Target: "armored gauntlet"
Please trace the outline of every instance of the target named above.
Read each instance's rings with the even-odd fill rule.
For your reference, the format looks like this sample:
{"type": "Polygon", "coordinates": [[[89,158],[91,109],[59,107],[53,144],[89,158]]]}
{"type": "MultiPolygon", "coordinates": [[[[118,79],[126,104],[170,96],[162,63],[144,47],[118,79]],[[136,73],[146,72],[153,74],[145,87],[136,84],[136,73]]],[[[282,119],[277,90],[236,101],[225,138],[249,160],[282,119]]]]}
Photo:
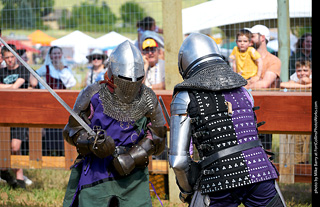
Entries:
{"type": "Polygon", "coordinates": [[[79,154],[83,156],[85,156],[92,152],[93,153],[98,157],[100,158],[104,158],[114,153],[115,148],[115,144],[113,139],[109,136],[107,136],[105,132],[97,132],[96,136],[89,136],[87,132],[85,130],[81,130],[75,135],[74,141],[76,144],[76,148],[79,154]],[[77,136],[76,135],[80,135],[76,138],[77,136]]]}
{"type": "Polygon", "coordinates": [[[154,153],[155,148],[153,142],[153,141],[147,138],[143,138],[137,145],[135,145],[126,153],[118,155],[116,154],[113,161],[113,164],[118,173],[122,176],[125,176],[129,174],[135,167],[144,168],[149,164],[149,159],[148,157],[154,153]]]}

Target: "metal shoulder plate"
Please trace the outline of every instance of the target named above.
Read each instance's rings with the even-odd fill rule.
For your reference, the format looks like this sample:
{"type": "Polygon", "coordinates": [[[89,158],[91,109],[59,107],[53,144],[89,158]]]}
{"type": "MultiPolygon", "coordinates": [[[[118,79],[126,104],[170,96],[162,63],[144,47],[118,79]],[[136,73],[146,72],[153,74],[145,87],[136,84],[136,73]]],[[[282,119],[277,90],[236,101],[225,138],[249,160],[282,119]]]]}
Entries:
{"type": "Polygon", "coordinates": [[[162,111],[161,107],[157,99],[157,97],[153,90],[147,87],[146,86],[147,93],[149,97],[148,100],[148,102],[152,103],[152,105],[153,107],[147,112],[146,117],[150,119],[153,126],[157,127],[158,126],[164,126],[166,122],[164,117],[162,111]]]}
{"type": "MultiPolygon", "coordinates": [[[[90,113],[89,106],[92,96],[99,91],[100,87],[100,83],[95,83],[93,84],[88,86],[81,91],[78,96],[74,105],[73,111],[74,110],[81,118],[85,118],[83,117],[86,113],[90,113]]],[[[74,136],[75,134],[83,128],[72,116],[69,116],[69,120],[63,131],[63,135],[66,140],[67,141],[71,144],[74,145],[70,137],[74,136]]]]}
{"type": "Polygon", "coordinates": [[[76,100],[73,110],[77,113],[79,114],[81,111],[85,110],[89,106],[92,96],[98,92],[100,88],[100,84],[99,83],[95,83],[93,84],[88,86],[83,89],[79,94],[76,100]]]}
{"type": "Polygon", "coordinates": [[[157,99],[157,97],[153,90],[149,88],[145,89],[148,91],[150,102],[152,102],[153,107],[147,112],[146,117],[150,119],[152,125],[148,125],[148,129],[150,130],[152,134],[152,138],[155,149],[154,154],[157,155],[161,154],[162,152],[165,148],[165,143],[167,128],[164,126],[166,122],[160,105],[157,99]]]}
{"type": "Polygon", "coordinates": [[[173,115],[186,114],[187,112],[188,106],[190,102],[190,98],[188,92],[186,91],[182,91],[180,92],[179,92],[174,96],[170,106],[171,115],[173,115]]]}

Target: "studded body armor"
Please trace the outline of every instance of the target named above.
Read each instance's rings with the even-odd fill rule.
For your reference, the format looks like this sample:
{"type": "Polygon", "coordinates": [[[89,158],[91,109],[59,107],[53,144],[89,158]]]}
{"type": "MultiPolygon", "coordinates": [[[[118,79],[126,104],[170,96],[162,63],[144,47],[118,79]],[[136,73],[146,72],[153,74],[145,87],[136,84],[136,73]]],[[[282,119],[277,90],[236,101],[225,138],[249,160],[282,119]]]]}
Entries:
{"type": "MultiPolygon", "coordinates": [[[[249,95],[245,89],[241,87],[236,89],[213,92],[205,91],[193,91],[189,92],[190,101],[188,109],[188,113],[191,119],[191,131],[192,139],[198,149],[201,160],[205,160],[214,154],[223,150],[230,149],[235,146],[244,144],[250,142],[257,142],[258,138],[258,134],[256,126],[255,116],[249,95]],[[232,111],[229,110],[232,105],[232,111]]],[[[202,169],[197,188],[203,193],[208,193],[238,187],[249,184],[277,178],[277,173],[261,146],[257,146],[243,151],[236,151],[230,150],[230,154],[222,157],[207,165],[202,169]]]]}

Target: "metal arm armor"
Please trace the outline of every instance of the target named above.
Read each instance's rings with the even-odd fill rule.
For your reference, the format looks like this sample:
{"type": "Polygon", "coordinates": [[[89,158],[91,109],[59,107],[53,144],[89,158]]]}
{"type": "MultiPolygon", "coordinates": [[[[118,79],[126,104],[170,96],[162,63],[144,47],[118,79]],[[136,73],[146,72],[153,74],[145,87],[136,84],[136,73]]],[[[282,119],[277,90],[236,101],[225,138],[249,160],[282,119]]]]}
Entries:
{"type": "Polygon", "coordinates": [[[187,111],[190,98],[187,91],[183,91],[176,94],[171,104],[170,111],[171,109],[170,128],[170,139],[169,162],[170,166],[172,167],[176,175],[177,180],[181,191],[185,193],[192,192],[193,190],[188,180],[191,175],[190,170],[191,161],[189,153],[190,142],[191,138],[191,128],[190,117],[187,116],[187,111]]]}

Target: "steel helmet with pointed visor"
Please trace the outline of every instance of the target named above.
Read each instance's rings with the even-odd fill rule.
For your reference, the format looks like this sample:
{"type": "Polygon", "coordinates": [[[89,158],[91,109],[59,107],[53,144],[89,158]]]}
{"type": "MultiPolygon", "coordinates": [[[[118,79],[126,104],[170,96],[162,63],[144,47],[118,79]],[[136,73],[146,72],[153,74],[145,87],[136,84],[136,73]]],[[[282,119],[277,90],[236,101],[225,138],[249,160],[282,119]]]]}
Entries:
{"type": "Polygon", "coordinates": [[[145,74],[144,69],[144,62],[141,54],[139,50],[131,43],[127,40],[116,47],[109,57],[107,65],[108,69],[107,70],[107,75],[108,81],[112,80],[112,84],[114,85],[114,92],[119,98],[119,99],[125,103],[131,103],[138,95],[140,91],[143,79],[145,74]]]}

